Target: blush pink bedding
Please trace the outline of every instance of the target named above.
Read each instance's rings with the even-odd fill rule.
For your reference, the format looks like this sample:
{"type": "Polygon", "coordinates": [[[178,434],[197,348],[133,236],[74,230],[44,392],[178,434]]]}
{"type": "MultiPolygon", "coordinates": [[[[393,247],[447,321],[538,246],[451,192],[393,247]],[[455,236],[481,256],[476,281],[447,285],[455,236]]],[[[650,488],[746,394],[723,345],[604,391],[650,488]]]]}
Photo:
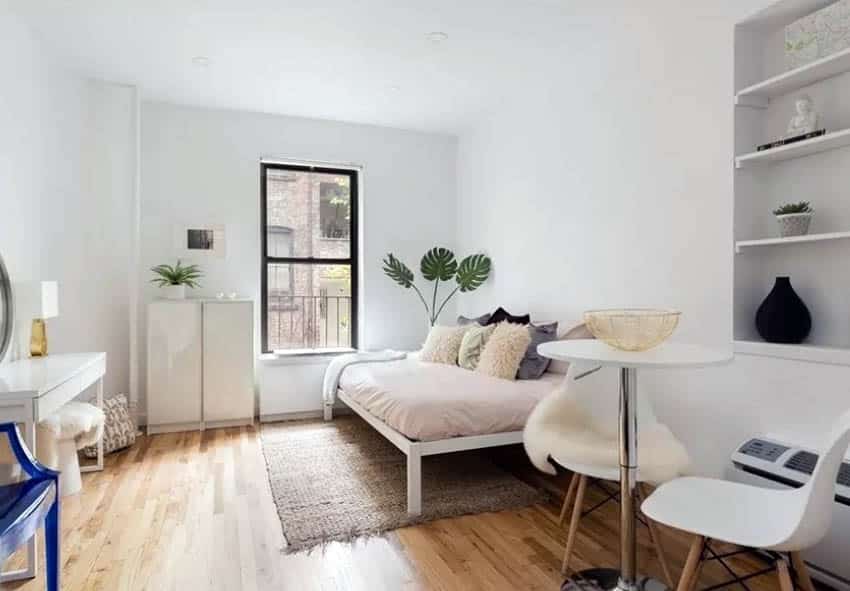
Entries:
{"type": "Polygon", "coordinates": [[[381,363],[358,364],[345,368],[339,382],[339,390],[391,427],[413,440],[430,441],[456,437],[508,432],[522,430],[531,411],[539,401],[557,387],[564,376],[546,373],[540,380],[503,380],[450,365],[420,362],[415,356],[404,360],[381,363]]]}

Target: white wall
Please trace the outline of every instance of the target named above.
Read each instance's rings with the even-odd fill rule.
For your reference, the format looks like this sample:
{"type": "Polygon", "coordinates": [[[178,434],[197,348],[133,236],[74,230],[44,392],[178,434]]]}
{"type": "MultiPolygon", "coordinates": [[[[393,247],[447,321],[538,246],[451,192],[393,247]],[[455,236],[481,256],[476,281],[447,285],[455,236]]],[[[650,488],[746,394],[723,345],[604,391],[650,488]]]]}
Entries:
{"type": "MultiPolygon", "coordinates": [[[[4,80],[0,94],[0,248],[13,282],[37,279],[58,280],[60,317],[48,320],[50,353],[95,350],[108,352],[107,395],[129,388],[128,281],[131,258],[129,238],[134,220],[131,212],[135,171],[135,94],[132,89],[84,79],[58,65],[21,21],[0,2],[0,71],[4,80]]],[[[18,326],[17,350],[8,359],[26,355],[30,326],[18,326]]]]}
{"type": "MultiPolygon", "coordinates": [[[[736,21],[769,1],[726,7],[660,0],[636,3],[623,1],[596,8],[598,19],[588,19],[587,45],[568,53],[554,52],[514,97],[506,97],[497,113],[462,137],[459,144],[459,239],[462,251],[483,248],[494,260],[494,274],[484,288],[461,299],[460,310],[474,315],[503,304],[514,313],[532,312],[532,317],[577,322],[586,308],[628,306],[673,306],[685,312],[676,339],[731,347],[733,255],[733,28],[736,21]]],[[[721,474],[732,448],[747,435],[765,431],[797,433],[804,438],[850,402],[846,390],[848,369],[742,357],[731,367],[697,372],[645,373],[641,383],[657,392],[658,412],[692,449],[698,471],[721,474]]]]}
{"type": "MultiPolygon", "coordinates": [[[[435,245],[454,246],[456,231],[456,142],[455,138],[368,126],[252,113],[194,108],[145,101],[141,111],[141,248],[139,269],[146,301],[156,296],[156,288],[148,283],[150,266],[176,259],[172,234],[175,224],[226,224],[227,258],[199,260],[206,275],[198,295],[213,296],[217,293],[234,291],[259,303],[260,251],[259,214],[260,198],[259,160],[266,156],[363,165],[361,201],[363,313],[361,319],[361,348],[414,347],[421,343],[428,326],[416,296],[404,291],[382,275],[380,260],[391,250],[415,269],[424,251],[435,245]]],[[[140,306],[140,343],[144,343],[145,305],[140,306]]],[[[321,398],[317,390],[313,406],[318,411],[321,398]]],[[[259,352],[259,309],[257,305],[257,348],[259,352]]],[[[449,308],[444,313],[449,319],[455,311],[449,308]]],[[[144,361],[140,370],[144,380],[144,361]]]]}

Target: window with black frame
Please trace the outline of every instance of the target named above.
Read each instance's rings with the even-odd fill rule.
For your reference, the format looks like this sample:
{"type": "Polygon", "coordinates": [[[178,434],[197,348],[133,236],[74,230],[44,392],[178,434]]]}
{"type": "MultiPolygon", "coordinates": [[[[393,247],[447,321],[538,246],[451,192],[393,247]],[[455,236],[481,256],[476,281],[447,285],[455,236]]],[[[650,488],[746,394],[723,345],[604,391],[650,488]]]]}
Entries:
{"type": "Polygon", "coordinates": [[[261,163],[262,280],[262,344],[264,352],[302,350],[330,350],[356,347],[357,323],[357,206],[358,174],[356,170],[271,163],[261,163]]]}

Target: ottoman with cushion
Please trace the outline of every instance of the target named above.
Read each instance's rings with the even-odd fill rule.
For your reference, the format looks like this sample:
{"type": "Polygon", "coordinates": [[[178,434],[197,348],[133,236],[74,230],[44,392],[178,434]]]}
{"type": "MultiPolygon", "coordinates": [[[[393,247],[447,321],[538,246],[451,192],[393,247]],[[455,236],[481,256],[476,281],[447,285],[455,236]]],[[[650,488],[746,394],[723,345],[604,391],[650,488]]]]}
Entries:
{"type": "Polygon", "coordinates": [[[50,468],[61,472],[59,482],[60,496],[66,496],[80,492],[82,485],[77,451],[98,441],[103,434],[104,414],[100,408],[84,402],[73,401],[66,404],[56,412],[38,424],[37,431],[36,456],[41,463],[50,468]]]}

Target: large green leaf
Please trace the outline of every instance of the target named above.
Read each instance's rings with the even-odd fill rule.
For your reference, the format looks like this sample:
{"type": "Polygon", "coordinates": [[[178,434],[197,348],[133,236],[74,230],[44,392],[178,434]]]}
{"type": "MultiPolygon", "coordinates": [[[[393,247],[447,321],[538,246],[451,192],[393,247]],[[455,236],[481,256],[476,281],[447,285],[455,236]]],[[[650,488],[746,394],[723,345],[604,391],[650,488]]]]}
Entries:
{"type": "Polygon", "coordinates": [[[384,273],[398,284],[407,289],[413,287],[414,274],[404,263],[399,260],[390,252],[383,261],[384,266],[383,269],[384,273]]]}
{"type": "Polygon", "coordinates": [[[474,254],[463,259],[457,269],[456,276],[456,280],[459,286],[460,292],[470,292],[475,290],[483,284],[489,276],[491,268],[491,260],[486,255],[480,254],[474,254]]]}
{"type": "Polygon", "coordinates": [[[453,252],[443,247],[435,247],[428,251],[423,257],[421,261],[421,271],[425,279],[432,281],[439,279],[441,281],[448,281],[454,276],[458,269],[458,265],[453,252]]]}

